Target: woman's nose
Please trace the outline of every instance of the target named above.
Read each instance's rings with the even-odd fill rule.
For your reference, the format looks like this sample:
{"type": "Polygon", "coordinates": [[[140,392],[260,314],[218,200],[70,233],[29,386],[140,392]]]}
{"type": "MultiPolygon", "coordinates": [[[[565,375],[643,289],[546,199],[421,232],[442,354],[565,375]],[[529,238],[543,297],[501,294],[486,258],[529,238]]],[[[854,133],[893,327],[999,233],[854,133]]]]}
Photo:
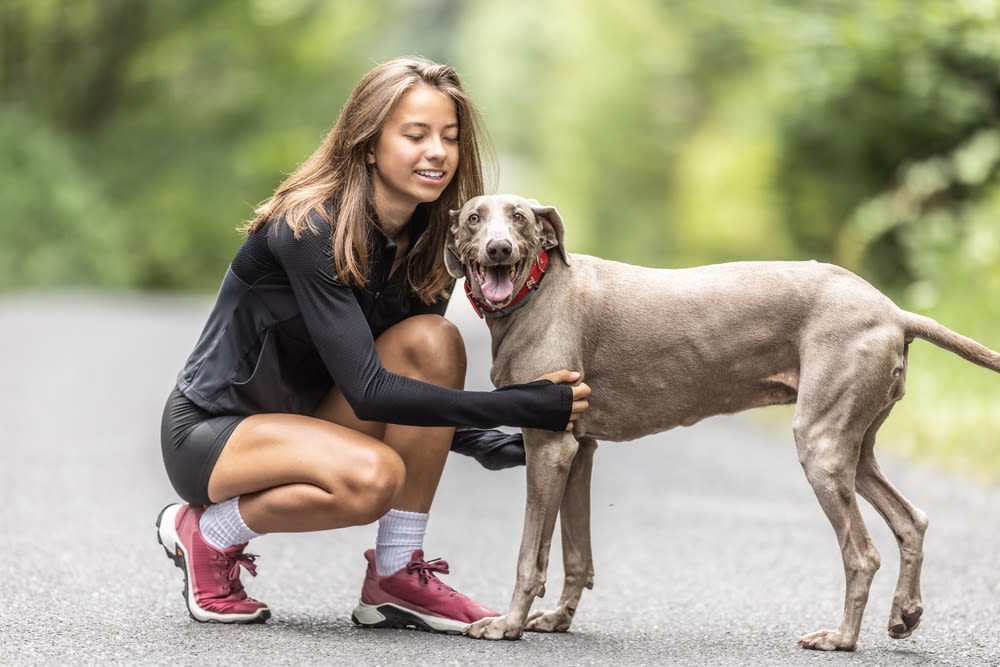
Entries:
{"type": "Polygon", "coordinates": [[[442,139],[439,137],[433,137],[429,139],[426,150],[427,156],[430,158],[434,158],[438,159],[443,158],[446,154],[445,148],[442,139]]]}

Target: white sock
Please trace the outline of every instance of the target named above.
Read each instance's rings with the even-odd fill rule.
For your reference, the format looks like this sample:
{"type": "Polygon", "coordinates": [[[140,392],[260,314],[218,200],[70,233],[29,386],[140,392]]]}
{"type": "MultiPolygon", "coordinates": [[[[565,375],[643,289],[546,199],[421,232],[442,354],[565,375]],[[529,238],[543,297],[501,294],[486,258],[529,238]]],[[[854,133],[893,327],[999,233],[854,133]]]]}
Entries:
{"type": "Polygon", "coordinates": [[[239,510],[239,497],[235,497],[220,503],[209,505],[201,517],[199,527],[204,540],[211,546],[219,550],[223,550],[236,545],[242,544],[259,535],[247,526],[242,517],[239,510]]]}
{"type": "Polygon", "coordinates": [[[406,566],[410,561],[414,551],[422,548],[424,536],[429,515],[425,513],[410,512],[392,509],[379,520],[376,544],[375,566],[378,576],[391,575],[406,566]]]}

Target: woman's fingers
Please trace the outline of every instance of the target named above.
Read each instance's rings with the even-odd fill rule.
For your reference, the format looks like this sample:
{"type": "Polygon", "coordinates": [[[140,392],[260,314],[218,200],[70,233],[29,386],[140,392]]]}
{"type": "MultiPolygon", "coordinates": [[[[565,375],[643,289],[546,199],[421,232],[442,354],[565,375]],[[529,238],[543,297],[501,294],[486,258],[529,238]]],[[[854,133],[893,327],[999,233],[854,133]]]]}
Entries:
{"type": "Polygon", "coordinates": [[[565,369],[560,370],[549,373],[537,378],[537,380],[547,380],[555,384],[571,384],[576,382],[580,379],[581,375],[578,371],[572,371],[565,369]]]}
{"type": "Polygon", "coordinates": [[[573,384],[572,390],[573,400],[570,418],[565,430],[572,431],[576,420],[589,408],[588,398],[591,393],[591,388],[586,383],[580,382],[581,373],[577,371],[571,371],[566,368],[540,376],[537,380],[546,380],[556,384],[573,384]]]}
{"type": "Polygon", "coordinates": [[[585,400],[574,400],[569,421],[566,428],[567,431],[572,431],[576,420],[582,415],[584,411],[588,409],[589,405],[589,401],[585,400]]]}

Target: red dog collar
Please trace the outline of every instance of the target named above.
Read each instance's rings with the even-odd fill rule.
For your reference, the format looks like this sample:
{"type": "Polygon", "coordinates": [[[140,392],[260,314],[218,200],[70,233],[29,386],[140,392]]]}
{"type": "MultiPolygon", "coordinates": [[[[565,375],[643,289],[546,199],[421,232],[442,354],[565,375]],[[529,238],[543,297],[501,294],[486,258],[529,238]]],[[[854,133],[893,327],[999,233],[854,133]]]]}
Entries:
{"type": "Polygon", "coordinates": [[[546,270],[548,262],[548,251],[543,247],[540,251],[523,286],[506,306],[499,308],[493,307],[478,300],[473,294],[469,279],[465,280],[465,291],[473,308],[480,318],[489,317],[500,317],[507,316],[526,304],[534,294],[534,290],[538,287],[546,270]]]}

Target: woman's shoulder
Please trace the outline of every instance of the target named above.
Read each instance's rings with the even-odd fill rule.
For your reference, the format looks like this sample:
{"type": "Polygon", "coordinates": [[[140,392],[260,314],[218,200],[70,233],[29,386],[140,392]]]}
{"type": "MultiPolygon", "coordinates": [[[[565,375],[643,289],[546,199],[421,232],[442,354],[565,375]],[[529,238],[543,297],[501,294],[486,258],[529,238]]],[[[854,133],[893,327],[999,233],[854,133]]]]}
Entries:
{"type": "Polygon", "coordinates": [[[280,242],[291,243],[314,239],[329,241],[333,234],[334,222],[331,212],[312,209],[304,214],[296,216],[288,214],[283,214],[268,221],[265,226],[269,235],[280,242]]]}
{"type": "Polygon", "coordinates": [[[285,216],[278,217],[269,221],[264,228],[257,231],[266,233],[268,250],[287,270],[290,264],[299,265],[304,261],[307,263],[318,262],[325,264],[329,261],[332,245],[332,226],[320,215],[311,212],[296,223],[285,216]]]}

